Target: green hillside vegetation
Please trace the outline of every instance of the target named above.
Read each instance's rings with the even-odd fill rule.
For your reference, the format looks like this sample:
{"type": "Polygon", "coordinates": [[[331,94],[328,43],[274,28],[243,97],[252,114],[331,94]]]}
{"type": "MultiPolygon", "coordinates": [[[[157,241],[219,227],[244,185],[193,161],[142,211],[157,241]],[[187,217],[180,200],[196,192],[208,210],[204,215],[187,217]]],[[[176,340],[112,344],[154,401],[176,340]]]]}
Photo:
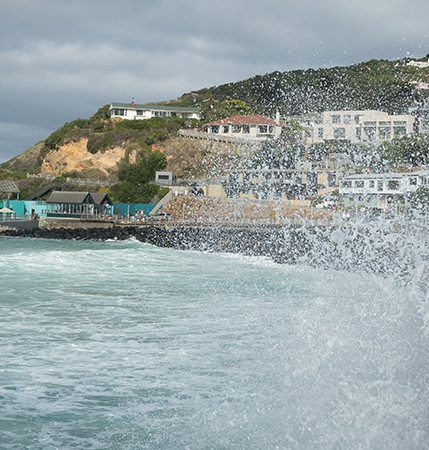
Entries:
{"type": "Polygon", "coordinates": [[[401,113],[414,102],[420,102],[428,98],[428,91],[418,91],[411,81],[429,82],[429,70],[405,65],[410,59],[404,59],[398,61],[374,60],[344,67],[338,67],[278,72],[255,76],[243,81],[225,84],[184,94],[178,101],[180,105],[203,105],[207,98],[220,102],[238,98],[248,104],[251,109],[258,113],[273,115],[277,109],[284,115],[298,115],[311,112],[320,112],[325,110],[360,109],[374,109],[394,113],[401,113]]]}
{"type": "MultiPolygon", "coordinates": [[[[25,174],[39,172],[45,156],[50,152],[58,149],[65,144],[87,138],[87,151],[91,153],[104,152],[108,149],[118,146],[126,148],[128,154],[132,151],[136,151],[138,160],[134,163],[130,163],[128,157],[118,163],[118,172],[114,179],[119,178],[119,183],[109,191],[114,201],[126,202],[147,203],[159,196],[160,192],[159,187],[151,183],[154,179],[156,170],[163,170],[166,166],[166,157],[159,151],[151,152],[151,145],[159,144],[176,135],[179,129],[198,126],[199,122],[191,119],[182,119],[178,117],[164,118],[154,118],[147,120],[132,121],[128,120],[112,120],[109,116],[109,104],[100,108],[90,119],[77,119],[64,125],[54,132],[44,141],[0,166],[5,171],[0,173],[1,177],[17,180],[24,196],[30,195],[50,182],[43,182],[39,179],[27,179],[25,174]]],[[[105,178],[104,172],[94,169],[86,169],[82,171],[63,174],[54,181],[59,182],[65,182],[67,177],[78,178],[105,178]]],[[[69,190],[82,189],[82,186],[71,186],[67,185],[69,190]]]]}

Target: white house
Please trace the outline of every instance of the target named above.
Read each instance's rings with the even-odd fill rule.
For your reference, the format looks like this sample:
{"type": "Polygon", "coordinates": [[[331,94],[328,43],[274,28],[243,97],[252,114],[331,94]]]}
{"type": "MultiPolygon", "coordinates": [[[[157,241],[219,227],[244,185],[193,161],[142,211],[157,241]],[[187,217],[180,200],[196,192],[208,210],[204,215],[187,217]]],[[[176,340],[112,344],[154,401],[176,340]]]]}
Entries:
{"type": "Polygon", "coordinates": [[[403,173],[357,174],[344,177],[340,182],[339,192],[343,199],[344,203],[355,202],[361,202],[368,205],[379,206],[385,205],[399,198],[405,199],[420,187],[429,187],[429,170],[422,170],[417,172],[403,173]]]}
{"type": "Polygon", "coordinates": [[[322,113],[321,119],[313,123],[311,136],[307,138],[306,144],[323,143],[334,143],[338,142],[359,143],[390,141],[395,138],[399,138],[414,132],[414,123],[415,119],[411,114],[395,115],[390,115],[385,112],[373,110],[353,110],[345,111],[326,111],[322,113]]]}
{"type": "Polygon", "coordinates": [[[427,62],[422,61],[418,61],[412,60],[407,63],[408,66],[412,66],[420,68],[429,68],[429,57],[427,62]]]}
{"type": "Polygon", "coordinates": [[[282,129],[285,125],[280,122],[278,113],[275,120],[263,115],[237,115],[204,124],[204,133],[224,137],[236,137],[263,140],[270,138],[277,138],[281,133],[282,129]]]}
{"type": "Polygon", "coordinates": [[[168,105],[140,104],[136,104],[133,99],[130,103],[111,103],[109,109],[111,118],[119,118],[131,120],[138,119],[138,120],[145,119],[149,119],[155,117],[171,117],[175,116],[183,118],[197,119],[201,120],[201,114],[199,108],[195,107],[180,107],[168,105]]]}

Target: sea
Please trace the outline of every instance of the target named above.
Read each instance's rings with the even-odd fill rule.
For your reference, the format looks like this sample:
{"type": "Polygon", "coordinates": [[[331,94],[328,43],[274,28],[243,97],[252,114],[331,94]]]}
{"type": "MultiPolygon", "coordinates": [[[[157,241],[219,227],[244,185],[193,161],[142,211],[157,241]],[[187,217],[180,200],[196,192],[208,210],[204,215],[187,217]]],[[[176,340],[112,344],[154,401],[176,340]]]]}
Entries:
{"type": "MultiPolygon", "coordinates": [[[[429,449],[429,370],[428,299],[420,281],[399,282],[395,276],[365,271],[333,269],[302,264],[276,264],[268,258],[160,248],[136,241],[79,241],[0,237],[0,449],[429,449]]],[[[421,265],[409,262],[409,270],[422,273],[421,265]]]]}

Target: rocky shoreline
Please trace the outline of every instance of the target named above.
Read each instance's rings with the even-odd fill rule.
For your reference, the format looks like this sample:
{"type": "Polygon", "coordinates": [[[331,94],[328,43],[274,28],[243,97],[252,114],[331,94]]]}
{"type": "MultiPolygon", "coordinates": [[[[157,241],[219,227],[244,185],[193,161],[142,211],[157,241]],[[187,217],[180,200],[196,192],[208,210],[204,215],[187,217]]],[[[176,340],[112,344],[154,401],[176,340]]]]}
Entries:
{"type": "Polygon", "coordinates": [[[423,238],[372,224],[361,225],[350,223],[342,227],[314,226],[290,226],[284,227],[269,225],[257,227],[225,227],[153,225],[138,226],[134,225],[126,226],[75,228],[54,228],[16,229],[0,230],[0,236],[35,238],[103,241],[110,240],[126,240],[131,238],[160,247],[184,250],[231,253],[237,253],[249,256],[259,256],[266,257],[277,263],[286,264],[301,264],[314,267],[351,271],[360,271],[394,277],[405,281],[417,265],[427,251],[425,244],[427,236],[423,238]]]}
{"type": "Polygon", "coordinates": [[[302,257],[303,253],[311,249],[302,232],[294,227],[283,228],[277,227],[240,228],[226,227],[191,227],[187,226],[169,227],[155,225],[142,227],[138,226],[115,226],[108,228],[63,228],[43,229],[43,228],[0,231],[0,236],[54,239],[95,240],[125,240],[134,238],[141,242],[148,243],[160,247],[174,248],[180,250],[238,253],[251,256],[264,256],[272,258],[275,262],[288,263],[295,263],[298,257],[302,257]],[[288,245],[286,245],[285,235],[288,236],[288,245]]]}

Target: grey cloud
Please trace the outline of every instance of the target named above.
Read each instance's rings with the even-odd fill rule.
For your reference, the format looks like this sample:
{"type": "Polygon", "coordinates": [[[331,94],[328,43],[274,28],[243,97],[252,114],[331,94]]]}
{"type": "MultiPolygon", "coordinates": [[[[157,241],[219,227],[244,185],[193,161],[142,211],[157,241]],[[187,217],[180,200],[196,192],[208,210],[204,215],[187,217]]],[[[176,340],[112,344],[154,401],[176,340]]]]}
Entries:
{"type": "Polygon", "coordinates": [[[0,162],[23,151],[65,122],[78,117],[89,117],[98,107],[111,101],[127,101],[133,96],[140,102],[173,99],[188,91],[243,79],[275,70],[282,71],[350,64],[373,58],[395,59],[405,56],[423,56],[429,52],[429,34],[426,23],[429,7],[427,0],[389,0],[350,2],[342,0],[312,0],[304,2],[272,0],[262,3],[255,0],[213,0],[209,2],[190,0],[128,0],[120,2],[109,0],[16,0],[4,3],[0,20],[0,96],[3,108],[0,112],[0,121],[11,126],[0,126],[0,162]]]}

